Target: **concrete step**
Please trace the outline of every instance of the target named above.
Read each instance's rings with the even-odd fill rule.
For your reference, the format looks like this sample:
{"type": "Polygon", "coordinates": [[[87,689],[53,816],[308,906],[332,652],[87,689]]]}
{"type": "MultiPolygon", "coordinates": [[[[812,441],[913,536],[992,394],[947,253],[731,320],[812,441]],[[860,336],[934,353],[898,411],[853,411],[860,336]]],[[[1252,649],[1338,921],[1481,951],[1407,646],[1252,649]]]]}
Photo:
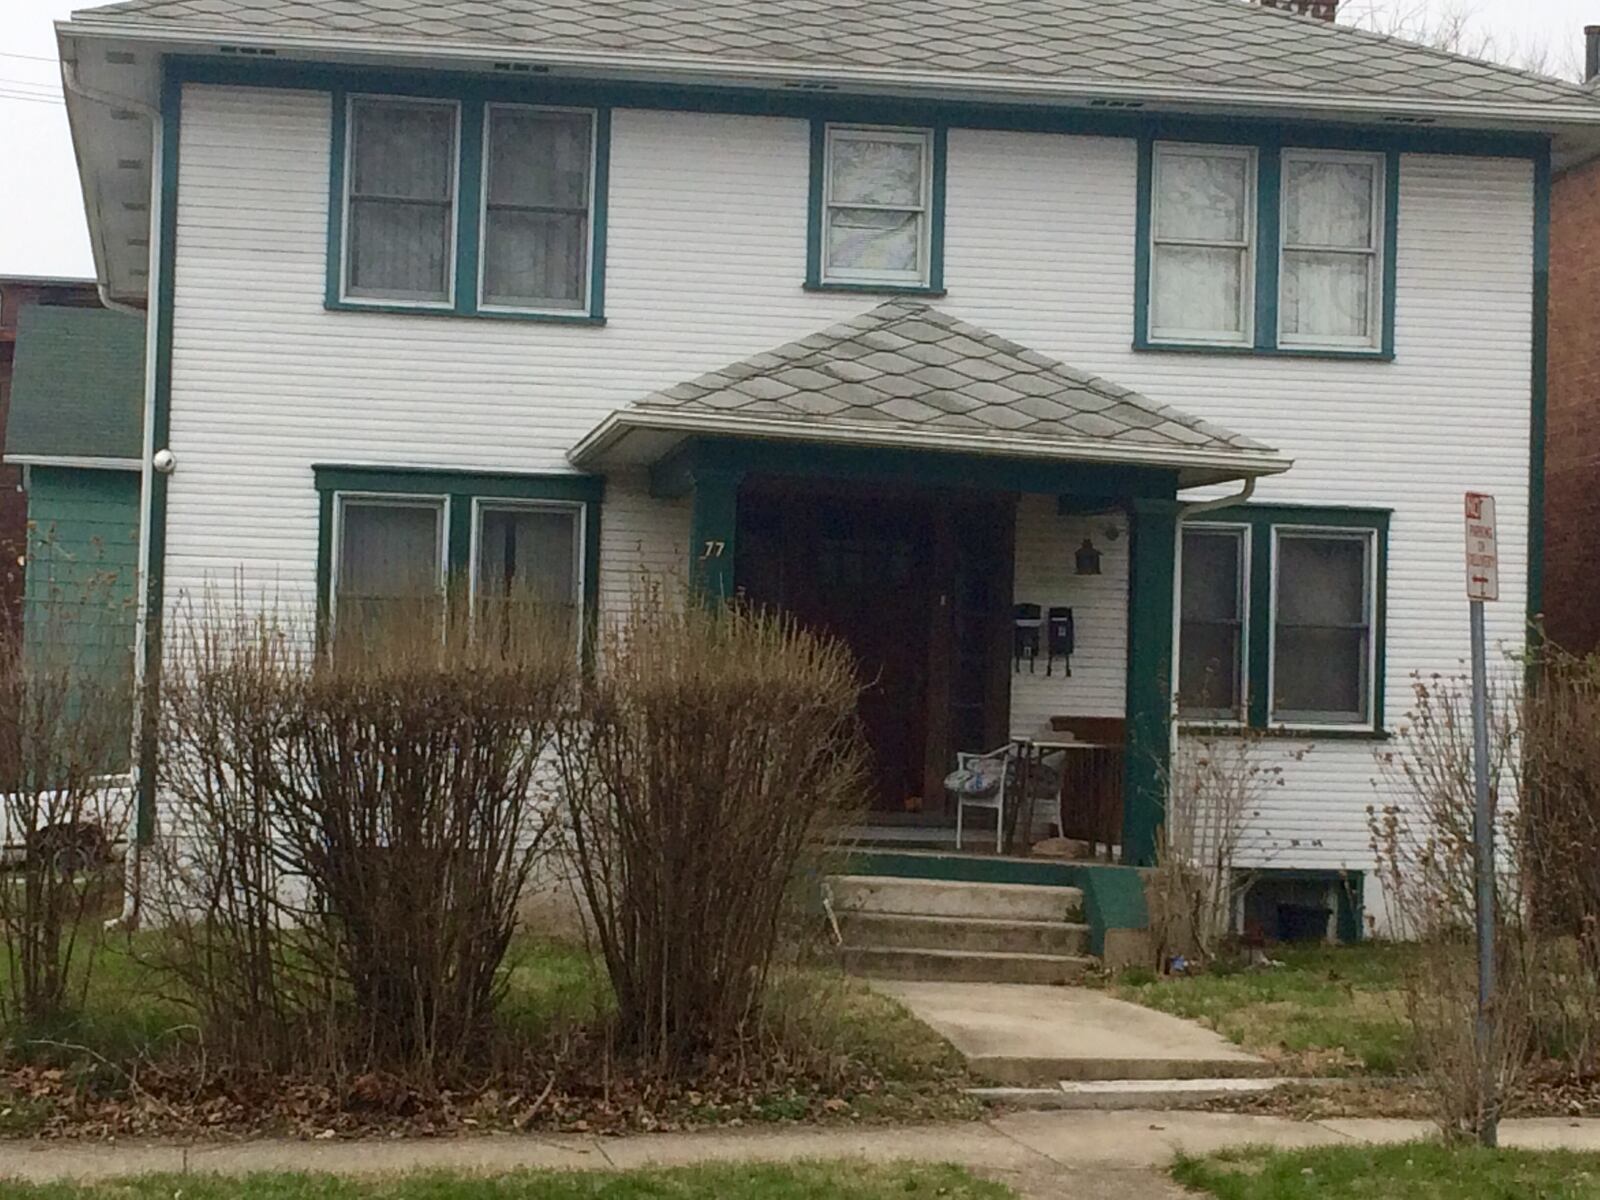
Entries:
{"type": "Polygon", "coordinates": [[[1338,1081],[1279,1078],[1220,1078],[1063,1081],[1055,1086],[1006,1086],[966,1088],[966,1094],[984,1103],[1006,1108],[1038,1111],[1061,1110],[1092,1110],[1105,1111],[1202,1109],[1215,1102],[1233,1098],[1261,1096],[1289,1087],[1315,1086],[1338,1081]]]}
{"type": "Polygon", "coordinates": [[[1082,920],[1083,898],[1080,889],[1045,885],[983,883],[875,876],[831,876],[835,911],[998,920],[1078,923],[1082,920]]]}
{"type": "Polygon", "coordinates": [[[845,945],[839,951],[843,967],[852,974],[882,979],[958,982],[1055,985],[1077,982],[1095,965],[1094,960],[1079,956],[930,949],[866,945],[845,945]]]}
{"type": "Polygon", "coordinates": [[[962,917],[847,911],[838,914],[842,936],[848,945],[937,950],[952,950],[1072,956],[1086,955],[1089,943],[1089,931],[1087,925],[1057,921],[1003,920],[962,917]]]}

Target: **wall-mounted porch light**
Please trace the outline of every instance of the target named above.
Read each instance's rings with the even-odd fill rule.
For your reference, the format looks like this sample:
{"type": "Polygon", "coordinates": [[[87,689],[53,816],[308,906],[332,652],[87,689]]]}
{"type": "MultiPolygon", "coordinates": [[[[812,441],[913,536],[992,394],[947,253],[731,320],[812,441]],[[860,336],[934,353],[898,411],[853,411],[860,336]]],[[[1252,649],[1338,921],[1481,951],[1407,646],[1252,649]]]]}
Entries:
{"type": "Polygon", "coordinates": [[[1075,555],[1075,573],[1080,576],[1096,576],[1101,574],[1101,552],[1094,546],[1091,538],[1085,538],[1075,555]]]}

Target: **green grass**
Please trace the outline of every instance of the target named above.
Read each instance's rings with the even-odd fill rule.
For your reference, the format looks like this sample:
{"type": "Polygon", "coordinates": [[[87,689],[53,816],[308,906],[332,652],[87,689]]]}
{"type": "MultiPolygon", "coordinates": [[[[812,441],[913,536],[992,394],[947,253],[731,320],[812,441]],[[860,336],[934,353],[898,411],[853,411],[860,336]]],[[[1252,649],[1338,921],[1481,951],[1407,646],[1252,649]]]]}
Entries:
{"type": "Polygon", "coordinates": [[[274,1174],[232,1178],[201,1175],[159,1175],[99,1184],[6,1185],[6,1200],[173,1200],[232,1200],[243,1195],[255,1200],[723,1200],[885,1200],[922,1197],[949,1200],[1012,1200],[1012,1191],[951,1166],[873,1166],[861,1164],[810,1163],[790,1166],[727,1165],[622,1173],[516,1173],[493,1177],[434,1174],[358,1180],[318,1175],[274,1174]]]}
{"type": "Polygon", "coordinates": [[[1432,1142],[1388,1147],[1349,1147],[1283,1152],[1245,1150],[1180,1161],[1173,1169],[1174,1178],[1185,1186],[1221,1200],[1436,1200],[1589,1200],[1600,1197],[1600,1155],[1565,1152],[1487,1151],[1476,1147],[1452,1148],[1432,1142]]]}
{"type": "Polygon", "coordinates": [[[1406,1071],[1409,1033],[1400,992],[1401,965],[1408,948],[1390,943],[1365,943],[1349,946],[1283,947],[1271,952],[1284,965],[1221,970],[1190,976],[1156,979],[1147,972],[1127,972],[1113,984],[1115,994],[1130,1001],[1204,1023],[1241,1046],[1276,1061],[1283,1073],[1298,1075],[1394,1074],[1406,1071]]]}

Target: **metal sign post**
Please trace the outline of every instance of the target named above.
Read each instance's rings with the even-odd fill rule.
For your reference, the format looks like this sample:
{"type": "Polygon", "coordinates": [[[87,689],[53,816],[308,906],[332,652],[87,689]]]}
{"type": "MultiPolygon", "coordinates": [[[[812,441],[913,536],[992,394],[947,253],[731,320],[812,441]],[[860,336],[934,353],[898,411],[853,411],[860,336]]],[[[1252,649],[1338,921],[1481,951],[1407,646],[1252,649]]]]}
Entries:
{"type": "Polygon", "coordinates": [[[1492,1059],[1492,1011],[1495,983],[1495,893],[1494,832],[1490,790],[1484,602],[1498,600],[1498,569],[1494,497],[1470,492],[1464,496],[1466,581],[1470,612],[1472,670],[1473,770],[1475,789],[1474,834],[1477,903],[1478,991],[1476,1037],[1485,1115],[1479,1134],[1480,1143],[1491,1148],[1497,1144],[1498,1098],[1492,1059]]]}

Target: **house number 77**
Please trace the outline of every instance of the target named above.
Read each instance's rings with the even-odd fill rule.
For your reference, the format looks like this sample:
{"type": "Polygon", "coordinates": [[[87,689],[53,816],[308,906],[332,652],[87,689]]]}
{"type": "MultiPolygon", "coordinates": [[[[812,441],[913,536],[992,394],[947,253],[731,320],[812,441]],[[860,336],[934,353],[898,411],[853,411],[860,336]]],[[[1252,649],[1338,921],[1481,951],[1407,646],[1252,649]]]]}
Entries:
{"type": "Polygon", "coordinates": [[[726,547],[725,541],[715,540],[709,540],[704,543],[704,548],[700,557],[701,561],[719,558],[723,557],[726,547]]]}

